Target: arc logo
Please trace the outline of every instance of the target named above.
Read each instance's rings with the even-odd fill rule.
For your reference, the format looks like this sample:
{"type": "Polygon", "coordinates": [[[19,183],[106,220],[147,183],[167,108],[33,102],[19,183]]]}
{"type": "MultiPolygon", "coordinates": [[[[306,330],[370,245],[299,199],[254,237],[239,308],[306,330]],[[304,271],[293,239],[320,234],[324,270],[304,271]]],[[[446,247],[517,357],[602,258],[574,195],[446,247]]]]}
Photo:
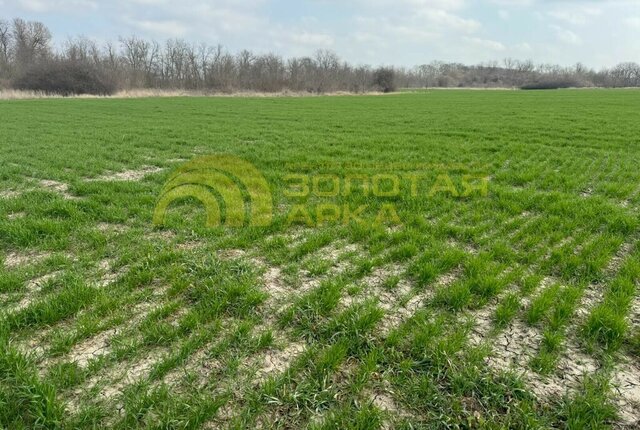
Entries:
{"type": "Polygon", "coordinates": [[[194,198],[201,202],[205,208],[208,227],[224,226],[228,227],[267,226],[271,224],[273,215],[273,206],[271,190],[267,181],[258,169],[251,163],[232,155],[222,154],[198,157],[179,167],[164,185],[154,212],[153,221],[154,225],[164,225],[169,206],[178,199],[194,198]]]}

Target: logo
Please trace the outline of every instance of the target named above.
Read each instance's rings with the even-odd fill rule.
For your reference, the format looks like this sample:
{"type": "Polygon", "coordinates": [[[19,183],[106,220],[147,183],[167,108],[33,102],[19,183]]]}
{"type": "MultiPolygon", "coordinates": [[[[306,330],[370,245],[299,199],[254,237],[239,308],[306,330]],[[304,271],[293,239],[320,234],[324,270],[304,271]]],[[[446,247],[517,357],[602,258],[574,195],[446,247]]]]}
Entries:
{"type": "Polygon", "coordinates": [[[252,163],[232,155],[222,154],[198,157],[180,166],[171,176],[162,189],[153,216],[153,223],[158,226],[165,224],[167,213],[173,203],[179,200],[194,199],[204,206],[206,213],[206,226],[212,228],[222,226],[236,228],[269,226],[277,215],[286,225],[301,224],[311,227],[340,224],[358,224],[365,227],[402,225],[404,219],[413,216],[416,207],[425,199],[457,198],[462,199],[487,196],[490,177],[482,173],[485,168],[464,165],[378,164],[371,163],[318,165],[283,165],[277,169],[275,183],[278,193],[278,214],[274,213],[273,190],[261,172],[252,163]]]}
{"type": "Polygon", "coordinates": [[[180,199],[194,198],[203,204],[206,212],[207,227],[227,226],[235,228],[249,226],[267,226],[271,224],[273,215],[273,206],[271,190],[267,181],[257,168],[247,161],[231,155],[222,154],[198,157],[179,167],[164,185],[154,212],[153,221],[154,225],[164,225],[167,212],[172,203],[180,199]]]}

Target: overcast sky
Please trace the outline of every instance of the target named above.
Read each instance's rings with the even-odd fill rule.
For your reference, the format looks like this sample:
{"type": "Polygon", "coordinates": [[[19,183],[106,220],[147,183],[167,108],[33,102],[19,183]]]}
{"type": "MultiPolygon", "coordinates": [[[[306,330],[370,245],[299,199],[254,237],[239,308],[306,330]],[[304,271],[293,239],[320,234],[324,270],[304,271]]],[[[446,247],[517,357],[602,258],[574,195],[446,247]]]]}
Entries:
{"type": "Polygon", "coordinates": [[[350,62],[372,64],[416,65],[436,60],[478,63],[510,57],[566,65],[581,62],[592,67],[610,66],[623,61],[640,61],[640,0],[282,0],[0,0],[0,19],[20,17],[44,22],[53,32],[57,45],[70,36],[84,35],[100,41],[116,40],[119,35],[137,35],[154,39],[181,38],[194,42],[221,43],[233,51],[245,48],[258,52],[275,52],[286,56],[308,55],[320,48],[331,49],[350,62]]]}

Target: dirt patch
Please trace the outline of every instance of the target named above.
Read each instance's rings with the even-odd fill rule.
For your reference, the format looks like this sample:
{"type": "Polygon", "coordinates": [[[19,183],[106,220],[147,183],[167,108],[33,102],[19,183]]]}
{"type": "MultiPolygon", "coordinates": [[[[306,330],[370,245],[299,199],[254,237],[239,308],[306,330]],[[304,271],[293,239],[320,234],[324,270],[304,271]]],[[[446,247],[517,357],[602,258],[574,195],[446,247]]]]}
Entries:
{"type": "Polygon", "coordinates": [[[164,355],[167,351],[164,349],[149,350],[136,362],[119,363],[113,371],[104,379],[118,381],[112,384],[105,385],[101,393],[105,398],[112,398],[121,392],[125,387],[141,380],[147,377],[154,365],[162,360],[164,355]]]}
{"type": "Polygon", "coordinates": [[[467,243],[463,243],[456,240],[452,238],[451,238],[447,240],[447,245],[452,248],[459,249],[461,249],[466,253],[470,255],[474,255],[474,256],[478,255],[478,250],[474,245],[467,243]]]}
{"type": "Polygon", "coordinates": [[[359,249],[358,245],[354,244],[349,244],[345,241],[339,240],[323,247],[314,252],[305,258],[305,260],[316,258],[322,259],[330,262],[334,268],[348,256],[358,251],[359,249]]]}
{"type": "Polygon", "coordinates": [[[256,372],[254,383],[258,384],[265,381],[270,376],[276,374],[280,374],[287,370],[293,361],[302,355],[306,349],[306,344],[303,342],[293,342],[286,346],[286,348],[282,350],[271,350],[266,353],[259,368],[256,372]]]}
{"type": "Polygon", "coordinates": [[[273,299],[280,299],[286,296],[291,291],[286,286],[284,282],[282,271],[279,267],[269,267],[265,272],[262,278],[264,287],[273,299]]]}
{"type": "Polygon", "coordinates": [[[636,327],[636,328],[640,327],[640,290],[632,302],[630,311],[629,316],[630,323],[632,327],[636,327]]]}
{"type": "Polygon", "coordinates": [[[625,363],[617,366],[612,379],[612,383],[616,392],[617,402],[619,407],[620,417],[625,425],[631,426],[640,424],[640,363],[629,358],[625,363]]]}
{"type": "Polygon", "coordinates": [[[587,188],[582,191],[581,190],[580,196],[583,198],[588,198],[592,196],[594,192],[594,190],[590,187],[588,188],[587,188]]]}
{"type": "MultiPolygon", "coordinates": [[[[494,354],[488,363],[502,370],[510,368],[526,368],[528,362],[537,350],[537,346],[542,338],[542,336],[537,328],[529,326],[520,320],[516,320],[511,322],[503,332],[499,333],[493,341],[493,350],[494,354]]],[[[486,311],[478,313],[480,329],[479,333],[474,330],[472,337],[472,342],[477,344],[487,336],[491,323],[490,319],[492,315],[486,313],[491,307],[486,311]]],[[[539,294],[557,282],[556,278],[549,277],[545,277],[540,283],[538,288],[539,294]]],[[[525,307],[529,304],[530,300],[526,298],[521,301],[521,308],[525,307]]]]}
{"type": "MultiPolygon", "coordinates": [[[[91,401],[107,402],[115,398],[121,394],[126,387],[142,380],[148,377],[154,365],[161,361],[167,352],[167,349],[161,348],[151,350],[147,351],[135,361],[123,362],[118,363],[112,367],[103,371],[93,377],[88,381],[88,385],[75,389],[67,400],[67,408],[69,412],[73,414],[78,412],[80,405],[84,403],[88,400],[85,396],[91,395],[91,401]],[[96,389],[97,395],[94,394],[96,389]]],[[[123,410],[123,405],[118,403],[115,409],[120,415],[123,410]]]]}
{"type": "MultiPolygon", "coordinates": [[[[378,301],[378,305],[386,312],[391,312],[402,298],[409,296],[411,294],[412,288],[411,283],[405,280],[400,280],[394,289],[388,290],[380,290],[377,295],[378,301]]],[[[403,308],[413,313],[419,307],[427,301],[428,299],[427,295],[423,294],[419,294],[409,300],[403,308]]]]}
{"type": "Polygon", "coordinates": [[[120,328],[114,328],[101,333],[75,346],[70,353],[68,357],[70,362],[74,362],[81,367],[86,367],[91,360],[107,354],[109,352],[110,340],[120,332],[120,328]]]}
{"type": "Polygon", "coordinates": [[[542,336],[538,329],[527,325],[518,319],[509,324],[507,328],[494,339],[493,344],[493,352],[488,362],[488,364],[500,370],[520,370],[526,368],[528,362],[536,351],[541,340],[542,336]]]}
{"type": "Polygon", "coordinates": [[[355,304],[373,297],[378,298],[378,305],[386,312],[392,311],[397,305],[402,298],[410,294],[411,290],[411,285],[407,282],[403,280],[399,280],[396,286],[388,289],[384,288],[384,282],[393,277],[398,277],[406,272],[407,265],[391,264],[374,269],[372,273],[364,277],[359,283],[364,288],[358,295],[341,297],[340,308],[347,308],[355,304]]]}
{"type": "Polygon", "coordinates": [[[288,242],[290,249],[302,243],[310,230],[309,228],[301,227],[292,227],[285,233],[281,235],[277,235],[273,236],[273,240],[279,237],[283,238],[288,242]]]}
{"type": "Polygon", "coordinates": [[[223,260],[231,260],[240,259],[246,256],[247,254],[245,250],[239,249],[231,249],[229,250],[224,250],[217,253],[218,257],[223,260]]]}
{"type": "Polygon", "coordinates": [[[196,384],[201,388],[208,383],[212,374],[219,371],[223,370],[222,364],[216,359],[209,358],[209,348],[205,347],[195,352],[181,365],[171,371],[164,376],[163,382],[176,389],[180,385],[180,381],[185,378],[190,374],[198,375],[196,384]]]}
{"type": "Polygon", "coordinates": [[[452,271],[439,277],[434,286],[441,287],[448,287],[458,280],[462,274],[462,270],[459,268],[457,268],[452,271]]]}
{"type": "MultiPolygon", "coordinates": [[[[385,299],[381,299],[382,308],[389,309],[380,324],[380,334],[384,337],[391,331],[396,328],[404,321],[410,318],[421,308],[433,298],[433,289],[427,289],[414,296],[405,304],[400,306],[397,305],[402,296],[390,295],[388,302],[384,302],[385,299]]],[[[407,291],[405,297],[411,294],[412,286],[406,281],[401,281],[396,287],[402,291],[407,291]]]]}
{"type": "Polygon", "coordinates": [[[38,278],[32,280],[27,283],[27,290],[33,292],[40,289],[44,284],[60,275],[63,272],[57,271],[42,276],[38,278]]]}
{"type": "Polygon", "coordinates": [[[108,259],[104,259],[99,263],[98,267],[100,275],[100,279],[98,280],[97,285],[100,289],[108,286],[112,284],[118,280],[127,271],[127,267],[123,267],[117,270],[114,270],[112,261],[108,259]]]}
{"type": "Polygon", "coordinates": [[[471,345],[479,345],[489,337],[493,327],[493,316],[501,301],[501,296],[493,300],[488,306],[480,310],[473,315],[475,322],[471,332],[470,341],[471,345]]]}
{"type": "Polygon", "coordinates": [[[180,243],[176,245],[176,249],[182,251],[187,251],[187,252],[196,250],[204,246],[204,242],[194,241],[187,241],[189,242],[180,243]]]}
{"type": "Polygon", "coordinates": [[[28,334],[25,338],[17,340],[15,344],[18,350],[24,355],[28,355],[38,364],[40,372],[40,376],[44,377],[46,368],[55,363],[47,355],[51,341],[55,338],[57,333],[64,332],[66,333],[74,329],[72,320],[65,320],[50,326],[44,327],[37,331],[28,334]]]}
{"type": "Polygon", "coordinates": [[[303,269],[298,273],[300,281],[300,285],[296,289],[296,293],[304,293],[315,289],[319,287],[322,281],[341,274],[350,269],[351,265],[347,257],[360,249],[358,245],[354,244],[348,244],[343,241],[339,241],[321,248],[305,258],[305,262],[316,257],[329,262],[330,266],[326,273],[319,276],[314,276],[307,270],[303,269]]]}
{"type": "Polygon", "coordinates": [[[390,394],[381,392],[371,393],[371,400],[374,406],[383,411],[388,412],[394,413],[398,413],[399,409],[396,404],[394,400],[390,394]]]}
{"type": "Polygon", "coordinates": [[[14,212],[16,213],[11,213],[7,215],[7,219],[12,220],[22,219],[22,218],[26,217],[26,213],[24,212],[14,212]]]}
{"type": "Polygon", "coordinates": [[[365,389],[362,394],[365,400],[369,402],[379,410],[388,415],[384,421],[381,429],[391,429],[395,428],[394,423],[397,419],[414,419],[416,416],[398,404],[394,398],[395,394],[389,384],[385,383],[382,387],[377,387],[374,389],[365,389]]]}
{"type": "Polygon", "coordinates": [[[129,314],[129,318],[126,322],[114,327],[112,327],[75,345],[67,356],[67,360],[75,363],[81,367],[86,367],[90,361],[106,355],[111,352],[111,341],[114,337],[132,329],[132,327],[137,327],[142,320],[152,311],[160,305],[155,302],[142,302],[135,305],[129,314]]]}
{"type": "Polygon", "coordinates": [[[540,398],[547,398],[551,396],[560,396],[569,391],[578,389],[584,376],[596,372],[599,366],[596,360],[582,352],[577,344],[572,340],[568,341],[559,359],[557,368],[554,374],[546,377],[533,372],[528,369],[528,363],[536,353],[542,340],[542,335],[538,329],[527,325],[520,320],[516,320],[509,325],[506,330],[499,334],[493,342],[493,350],[487,361],[489,366],[501,371],[512,371],[521,375],[533,392],[540,398]]]}
{"type": "Polygon", "coordinates": [[[41,187],[57,193],[67,200],[77,200],[80,198],[69,193],[69,185],[67,184],[52,180],[41,180],[39,183],[41,187]]]}
{"type": "Polygon", "coordinates": [[[177,236],[173,231],[167,230],[160,230],[151,232],[145,234],[145,239],[152,241],[172,242],[177,236]]]}
{"type": "Polygon", "coordinates": [[[405,320],[411,317],[433,297],[433,291],[429,290],[426,290],[421,293],[413,297],[403,306],[398,310],[398,314],[401,319],[405,320]]]}
{"type": "Polygon", "coordinates": [[[544,378],[537,374],[533,374],[530,379],[534,392],[540,396],[547,397],[550,395],[560,395],[568,390],[571,391],[579,389],[581,383],[585,376],[594,374],[601,367],[596,360],[582,352],[579,346],[574,340],[570,339],[566,344],[563,352],[560,357],[555,373],[548,378],[544,378]]]}
{"type": "Polygon", "coordinates": [[[98,231],[102,232],[103,233],[114,233],[119,234],[124,232],[128,230],[128,226],[122,224],[104,223],[99,223],[96,227],[98,231]]]}
{"type": "Polygon", "coordinates": [[[46,252],[35,252],[23,253],[13,252],[6,255],[4,263],[7,269],[13,269],[22,266],[38,263],[47,258],[53,254],[46,252]]]}
{"type": "MultiPolygon", "coordinates": [[[[602,302],[604,296],[604,292],[605,286],[602,284],[589,284],[586,288],[582,296],[580,303],[575,312],[575,314],[579,321],[583,321],[587,318],[590,312],[598,303],[602,302]]],[[[576,324],[574,321],[574,325],[576,324]]],[[[577,323],[579,326],[579,322],[577,323]]]]}
{"type": "MultiPolygon", "coordinates": [[[[210,379],[214,373],[224,371],[223,363],[217,358],[210,357],[210,351],[216,347],[216,342],[223,339],[238,328],[238,321],[232,318],[228,318],[223,320],[220,324],[221,332],[216,334],[214,341],[210,340],[200,348],[190,353],[182,362],[165,374],[161,380],[153,384],[156,385],[163,383],[176,390],[180,389],[181,382],[189,376],[196,375],[195,382],[189,377],[188,387],[192,387],[194,383],[200,388],[211,383],[216,384],[220,381],[210,379]]],[[[183,308],[181,310],[187,311],[189,309],[183,308]]]]}
{"type": "Polygon", "coordinates": [[[635,247],[635,241],[631,242],[626,242],[622,244],[622,245],[615,255],[610,261],[606,267],[605,272],[608,276],[612,276],[618,273],[627,257],[631,254],[635,247]]]}
{"type": "Polygon", "coordinates": [[[0,191],[0,198],[3,199],[12,199],[20,196],[21,194],[20,192],[11,190],[2,190],[4,191],[0,191]]]}
{"type": "Polygon", "coordinates": [[[398,406],[391,393],[382,391],[375,391],[368,394],[368,396],[373,405],[380,410],[391,414],[397,416],[407,418],[411,418],[412,414],[409,413],[402,408],[398,406]]]}
{"type": "Polygon", "coordinates": [[[105,182],[126,181],[132,181],[134,182],[141,181],[145,176],[163,171],[164,169],[159,167],[153,166],[144,166],[137,170],[129,170],[121,172],[109,173],[103,175],[96,178],[90,178],[86,181],[101,181],[105,182]]]}
{"type": "MultiPolygon", "coordinates": [[[[458,267],[453,270],[441,276],[430,286],[426,286],[419,293],[412,297],[403,305],[395,306],[403,296],[392,296],[393,303],[386,305],[391,306],[391,310],[386,314],[381,323],[380,328],[381,335],[385,336],[392,330],[398,327],[402,322],[407,320],[412,317],[415,313],[433,299],[436,290],[440,288],[445,288],[451,285],[462,275],[462,268],[458,267]]],[[[404,280],[399,282],[397,287],[402,291],[409,291],[405,296],[406,298],[414,288],[411,284],[404,280]]]]}
{"type": "MultiPolygon", "coordinates": [[[[586,286],[580,305],[575,313],[581,321],[587,318],[591,310],[599,303],[603,301],[606,287],[606,283],[593,283],[586,286]]],[[[604,273],[606,280],[610,280],[616,276],[627,258],[631,253],[635,246],[635,241],[631,242],[625,242],[611,259],[604,270],[604,273]]]]}
{"type": "MultiPolygon", "coordinates": [[[[640,427],[640,362],[637,357],[633,357],[625,356],[615,370],[612,378],[612,382],[616,391],[619,410],[623,423],[633,428],[640,427]]],[[[630,326],[635,328],[640,327],[640,294],[637,294],[633,300],[628,318],[630,326]]]]}
{"type": "Polygon", "coordinates": [[[401,275],[406,269],[406,265],[393,264],[387,266],[379,267],[373,270],[373,272],[362,279],[361,283],[368,289],[378,289],[382,287],[385,280],[389,279],[390,277],[397,276],[401,275]]]}
{"type": "Polygon", "coordinates": [[[52,273],[51,273],[29,281],[26,285],[26,290],[24,295],[22,299],[16,304],[12,306],[7,310],[10,312],[17,312],[26,308],[30,306],[37,298],[38,294],[41,290],[43,285],[47,282],[57,277],[62,272],[57,271],[52,273]]]}

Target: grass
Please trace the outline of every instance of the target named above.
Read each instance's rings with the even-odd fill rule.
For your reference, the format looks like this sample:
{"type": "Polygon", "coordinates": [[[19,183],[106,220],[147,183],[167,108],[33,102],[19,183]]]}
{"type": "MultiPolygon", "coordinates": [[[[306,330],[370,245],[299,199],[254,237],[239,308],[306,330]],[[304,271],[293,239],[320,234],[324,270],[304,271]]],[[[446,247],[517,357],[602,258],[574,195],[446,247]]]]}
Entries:
{"type": "Polygon", "coordinates": [[[616,388],[619,378],[637,378],[640,363],[639,282],[640,137],[637,128],[640,99],[634,90],[572,91],[545,92],[491,91],[428,91],[385,96],[331,97],[33,99],[0,101],[0,427],[5,428],[377,428],[607,428],[639,421],[637,393],[616,388]],[[164,228],[152,225],[153,210],[164,183],[178,166],[198,155],[229,153],[251,162],[265,177],[273,192],[274,220],[268,227],[206,227],[206,213],[196,201],[185,199],[171,206],[164,228]],[[308,178],[309,193],[296,197],[291,176],[308,178]],[[593,370],[576,377],[582,359],[593,363],[593,370]],[[304,210],[295,223],[289,215],[294,206],[304,210]],[[481,191],[482,177],[489,179],[486,196],[481,191]],[[330,190],[335,177],[340,192],[330,190]]]}

